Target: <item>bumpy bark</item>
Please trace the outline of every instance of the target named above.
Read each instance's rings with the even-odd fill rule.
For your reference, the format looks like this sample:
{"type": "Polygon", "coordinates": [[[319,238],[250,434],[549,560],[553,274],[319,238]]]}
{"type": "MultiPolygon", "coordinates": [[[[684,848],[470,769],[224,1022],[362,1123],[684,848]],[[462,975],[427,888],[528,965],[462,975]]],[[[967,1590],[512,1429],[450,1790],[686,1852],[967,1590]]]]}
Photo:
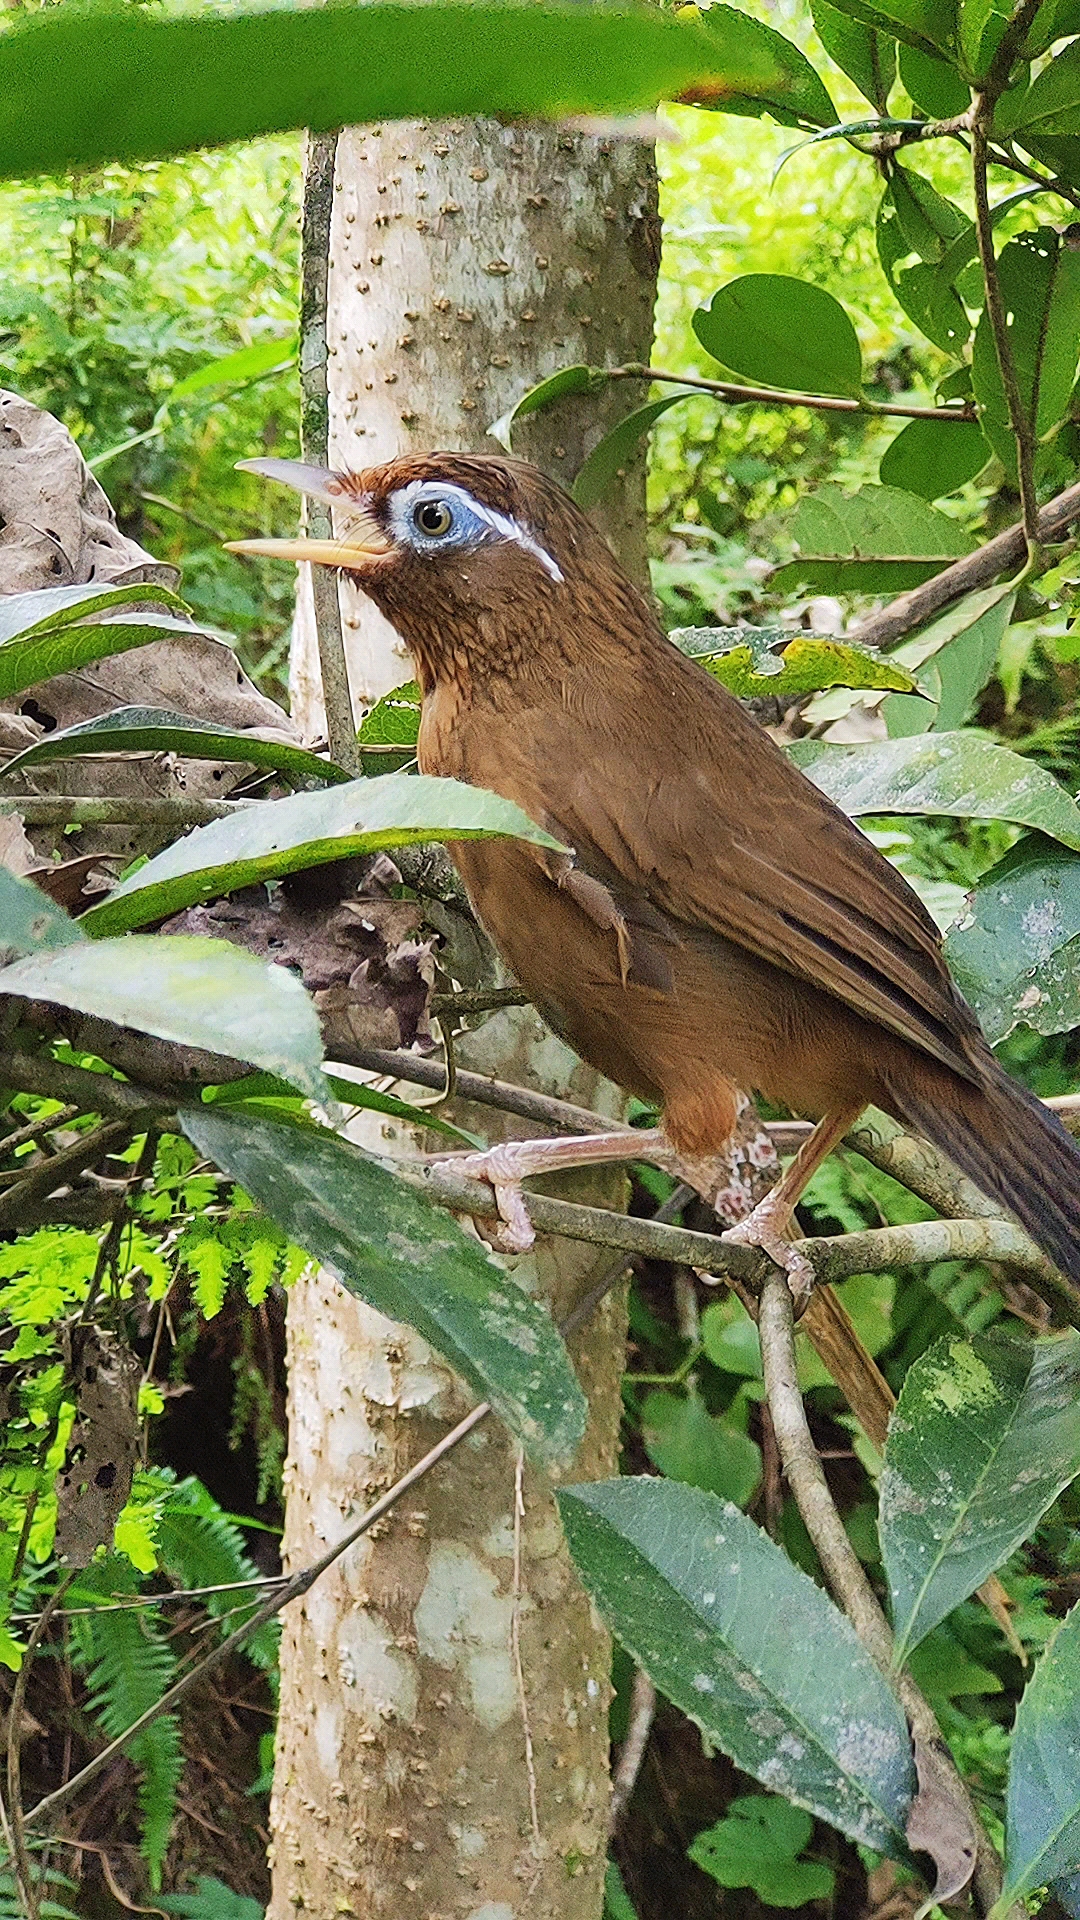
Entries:
{"type": "MultiPolygon", "coordinates": [[[[582,1596],[564,1549],[549,1482],[526,1470],[517,1586],[514,1575],[515,1446],[491,1419],[286,1619],[282,1655],[282,1703],[273,1813],[274,1920],[303,1911],[419,1920],[599,1919],[606,1845],[609,1640],[582,1596]]],[[[332,219],[328,341],[331,464],[358,467],[415,447],[496,448],[484,430],[530,385],[561,363],[638,361],[648,355],[657,248],[652,159],[640,145],[556,132],[473,124],[352,131],[341,137],[332,219]]],[[[313,1559],[366,1503],[430,1446],[467,1405],[461,1384],[415,1335],[360,1307],[324,1275],[296,1289],[290,1302],[290,1446],[285,1554],[291,1567],[313,1559]]],[[[494,1015],[460,1050],[464,1062],[613,1113],[620,1099],[526,1011],[494,1015]]],[[[615,1467],[623,1341],[622,1306],[610,1298],[573,1349],[593,1416],[575,1478],[608,1473],[615,1467]]],[[[396,636],[362,599],[343,589],[342,604],[354,696],[364,705],[411,673],[396,636]]],[[[625,401],[567,402],[516,437],[519,448],[567,480],[625,401]]],[[[519,1279],[561,1314],[593,1284],[602,1262],[587,1249],[549,1241],[515,1264],[519,1279]]],[[[620,481],[602,519],[631,566],[644,571],[643,471],[638,463],[620,481]]],[[[294,705],[312,733],[321,726],[309,583],[301,591],[293,669],[294,705]]],[[[618,1202],[619,1176],[593,1173],[569,1183],[575,1194],[618,1202]]],[[[415,1144],[390,1122],[375,1136],[405,1152],[415,1144]]],[[[494,1115],[471,1110],[463,1122],[495,1137],[494,1115]]]]}

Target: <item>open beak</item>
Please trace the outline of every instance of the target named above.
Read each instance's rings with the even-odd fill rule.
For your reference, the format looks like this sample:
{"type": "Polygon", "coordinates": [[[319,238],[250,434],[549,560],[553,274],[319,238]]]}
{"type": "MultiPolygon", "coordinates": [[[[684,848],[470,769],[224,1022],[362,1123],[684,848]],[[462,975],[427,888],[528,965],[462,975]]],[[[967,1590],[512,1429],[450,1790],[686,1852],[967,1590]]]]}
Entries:
{"type": "Polygon", "coordinates": [[[299,462],[270,458],[263,458],[237,462],[237,468],[289,485],[305,495],[345,508],[350,522],[338,538],[327,540],[302,537],[279,539],[256,539],[224,543],[228,551],[362,571],[364,563],[392,552],[392,544],[371,514],[365,510],[351,490],[347,479],[328,470],[299,462]]]}

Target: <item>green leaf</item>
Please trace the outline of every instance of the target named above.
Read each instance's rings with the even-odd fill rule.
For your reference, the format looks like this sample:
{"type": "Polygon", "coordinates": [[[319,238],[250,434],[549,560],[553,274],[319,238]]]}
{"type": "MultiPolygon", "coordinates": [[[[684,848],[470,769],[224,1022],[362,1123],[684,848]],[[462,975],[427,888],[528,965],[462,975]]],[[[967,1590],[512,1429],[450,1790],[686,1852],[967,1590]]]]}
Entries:
{"type": "Polygon", "coordinates": [[[948,934],[945,949],[949,967],[994,1045],[1021,1023],[1043,1034],[1070,1030],[1080,1025],[1080,861],[1063,848],[1037,834],[1022,839],[970,894],[966,914],[948,934]]]}
{"type": "Polygon", "coordinates": [[[739,1510],[703,1491],[671,1481],[628,1478],[567,1488],[557,1496],[568,1543],[584,1585],[616,1636],[662,1691],[744,1770],[774,1790],[878,1851],[905,1857],[904,1828],[913,1780],[907,1728],[898,1702],[845,1619],[822,1592],[739,1510]],[[779,1621],[797,1622],[797,1631],[777,1631],[779,1621]]]}
{"type": "Polygon", "coordinates": [[[973,255],[966,250],[975,242],[971,219],[941,195],[921,174],[897,164],[893,169],[879,205],[876,226],[876,244],[882,268],[902,309],[944,351],[959,354],[970,334],[970,324],[955,282],[973,255]]]}
{"type": "Polygon", "coordinates": [[[626,416],[604,436],[584,461],[574,480],[571,493],[578,506],[586,511],[596,504],[634,453],[640,441],[647,436],[656,420],[678,402],[691,396],[692,389],[667,394],[644,405],[626,416]]]}
{"type": "Polygon", "coordinates": [[[360,779],[326,791],[301,793],[255,806],[196,830],[151,860],[81,918],[93,934],[114,933],[166,917],[191,904],[333,860],[403,844],[512,836],[552,849],[560,845],[512,803],[481,789],[448,779],[390,774],[377,780],[360,779]]]}
{"type": "Polygon", "coordinates": [[[1080,1335],[1071,1332],[1035,1342],[948,1338],[937,1341],[909,1368],[889,1427],[881,1484],[879,1528],[882,1557],[891,1591],[896,1642],[894,1660],[900,1666],[912,1648],[988,1578],[1031,1533],[1046,1510],[1080,1470],[1080,1335]]]}
{"type": "MultiPolygon", "coordinates": [[[[334,1098],[343,1106],[375,1111],[427,1130],[433,1130],[453,1139],[462,1147],[481,1149],[484,1143],[480,1137],[454,1125],[443,1117],[437,1108],[420,1106],[398,1097],[378,1090],[366,1082],[328,1073],[324,1078],[334,1098]]],[[[300,1105],[293,1088],[286,1082],[271,1074],[259,1073],[203,1089],[202,1097],[205,1104],[250,1103],[255,1100],[278,1101],[285,1099],[296,1109],[300,1105]]]]}
{"type": "Polygon", "coordinates": [[[688,1849],[688,1856],[723,1888],[752,1887],[764,1904],[779,1907],[799,1907],[814,1899],[828,1899],[836,1883],[833,1869],[821,1864],[800,1862],[797,1857],[811,1842],[813,1825],[808,1813],[772,1796],[742,1796],[731,1801],[723,1818],[696,1836],[688,1849]]]}
{"type": "Polygon", "coordinates": [[[0,644],[16,638],[36,638],[48,633],[59,632],[65,627],[119,606],[160,605],[182,612],[188,611],[185,602],[171,589],[157,583],[140,582],[116,586],[83,584],[0,597],[0,644]]]}
{"type": "Polygon", "coordinates": [[[262,1902],[236,1893],[216,1877],[201,1874],[197,1879],[195,1892],[191,1894],[155,1894],[155,1903],[169,1914],[177,1915],[182,1920],[265,1920],[265,1910],[262,1902]]]}
{"type": "Polygon", "coordinates": [[[16,956],[55,949],[82,942],[85,936],[75,921],[34,884],[15,875],[0,864],[0,963],[5,963],[16,956]]]}
{"type": "Polygon", "coordinates": [[[757,273],[737,278],[715,292],[708,306],[697,309],[691,320],[696,337],[713,358],[745,378],[781,389],[860,398],[862,377],[861,351],[854,326],[838,301],[823,289],[789,276],[757,273]]]}
{"type": "Polygon", "coordinates": [[[703,108],[758,118],[765,113],[782,125],[831,125],[837,113],[822,81],[803,53],[779,32],[739,10],[723,4],[711,4],[698,17],[705,31],[713,37],[717,76],[691,84],[681,95],[683,101],[703,108]],[[751,65],[757,66],[752,86],[736,76],[751,65]]]}
{"type": "MultiPolygon", "coordinates": [[[[1010,343],[1022,404],[1039,440],[1056,427],[1067,414],[1080,352],[1080,256],[1053,228],[1041,227],[1022,233],[1005,245],[997,261],[1010,343]]],[[[985,309],[976,331],[972,360],[973,383],[983,431],[1011,477],[1016,477],[1016,449],[988,313],[985,309]]]]}
{"type": "MultiPolygon", "coordinates": [[[[1037,75],[1028,91],[1019,99],[1013,112],[1008,111],[1006,101],[995,118],[1002,121],[1002,130],[1008,133],[1075,136],[1080,112],[1080,41],[1074,41],[1066,47],[1037,75]]],[[[1073,26],[1069,31],[1078,32],[1080,28],[1073,26]]]]}
{"type": "Polygon", "coordinates": [[[282,337],[262,339],[253,344],[209,361],[172,386],[168,393],[167,404],[171,406],[175,401],[216,386],[244,384],[263,375],[284,368],[296,358],[298,342],[294,333],[282,337]]]}
{"type": "Polygon", "coordinates": [[[657,1389],[646,1395],[641,1410],[644,1443],[650,1460],[668,1478],[715,1493],[742,1508],[749,1502],[761,1479],[761,1448],[736,1428],[710,1415],[696,1391],[683,1395],[657,1389]]]}
{"type": "Polygon", "coordinates": [[[896,77],[897,51],[895,40],[850,17],[828,0],[811,0],[811,13],[818,36],[829,55],[881,114],[885,112],[889,93],[896,77]]]}
{"type": "Polygon", "coordinates": [[[311,1098],[323,1102],[329,1097],[321,1071],[322,1045],[317,1013],[303,986],[292,974],[220,939],[139,936],[91,943],[80,942],[18,960],[0,970],[0,992],[65,1006],[179,1044],[224,1054],[277,1074],[311,1098]]]}
{"type": "Polygon", "coordinates": [[[257,1117],[243,1111],[206,1107],[182,1114],[183,1127],[191,1141],[258,1201],[292,1241],[332,1268],[345,1286],[386,1317],[411,1325],[494,1406],[535,1457],[545,1460],[570,1460],[583,1434],[586,1408],[565,1349],[550,1319],[456,1222],[375,1159],[332,1134],[257,1117]]]}
{"type": "Polygon", "coordinates": [[[152,612],[144,622],[138,615],[120,614],[109,620],[97,620],[100,612],[120,606],[149,603],[183,608],[184,603],[166,587],[142,585],[96,589],[86,586],[7,596],[0,607],[0,698],[7,698],[58,674],[75,670],[94,660],[130,650],[173,633],[206,632],[187,621],[152,612]]]}
{"type": "Polygon", "coordinates": [[[949,732],[963,727],[971,716],[980,694],[995,670],[1004,636],[1015,606],[1015,594],[1010,592],[998,598],[935,654],[924,684],[930,692],[929,677],[935,677],[939,705],[934,725],[936,731],[949,732]]]}
{"type": "Polygon", "coordinates": [[[422,707],[420,690],[416,681],[409,681],[383,695],[365,716],[357,736],[360,747],[372,750],[361,755],[365,775],[398,771],[415,760],[422,707]],[[388,747],[401,748],[400,754],[374,750],[388,747]]]}
{"type": "Polygon", "coordinates": [[[604,1893],[604,1904],[602,1920],[638,1920],[636,1911],[626,1892],[621,1873],[615,1861],[609,1859],[606,1866],[604,1893]]]}
{"type": "Polygon", "coordinates": [[[956,521],[914,495],[889,487],[865,486],[850,496],[831,482],[804,496],[782,525],[798,549],[799,559],[777,569],[770,579],[770,588],[785,587],[802,581],[827,591],[889,592],[917,585],[973,549],[974,543],[956,521]]]}
{"type": "Polygon", "coordinates": [[[907,1665],[916,1684],[938,1711],[938,1704],[966,1695],[1001,1693],[1005,1685],[998,1675],[973,1659],[958,1636],[945,1625],[939,1625],[912,1651],[907,1665]]]}
{"type": "Polygon", "coordinates": [[[1076,1765],[1080,1743],[1080,1606],[1074,1606],[1041,1658],[1017,1708],[1011,1747],[1007,1804],[1005,1883],[998,1906],[1001,1912],[1040,1885],[1067,1877],[1075,1885],[1075,1871],[1080,1861],[1080,1768],[1076,1765]]]}
{"type": "Polygon", "coordinates": [[[837,0],[844,13],[909,45],[918,47],[929,53],[951,52],[955,37],[956,0],[872,0],[837,0]]]}
{"type": "Polygon", "coordinates": [[[319,131],[359,122],[476,114],[515,118],[634,113],[703,85],[739,104],[756,99],[769,111],[780,97],[798,114],[812,91],[773,45],[780,37],[726,8],[715,25],[678,20],[646,7],[625,13],[570,5],[457,4],[452,0],[428,7],[379,0],[371,6],[300,9],[285,6],[159,15],[138,9],[86,8],[21,20],[0,38],[0,174],[16,177],[81,170],[118,160],[127,163],[303,126],[319,131]]]}
{"type": "Polygon", "coordinates": [[[931,501],[950,495],[980,472],[990,456],[990,449],[977,423],[913,419],[906,424],[881,457],[879,475],[881,482],[931,501]]]}
{"type": "Polygon", "coordinates": [[[351,776],[335,764],[290,742],[269,740],[238,729],[210,725],[194,717],[162,709],[128,706],[49,734],[7,762],[0,772],[0,778],[23,766],[87,755],[135,752],[176,753],[189,758],[233,762],[272,768],[299,778],[315,778],[328,783],[345,783],[351,776]]]}
{"type": "Polygon", "coordinates": [[[1038,828],[1066,846],[1080,849],[1080,810],[1050,773],[975,733],[933,734],[851,747],[802,740],[789,749],[793,761],[848,815],[907,813],[1004,820],[1038,828]]]}
{"type": "Polygon", "coordinates": [[[587,393],[606,382],[605,374],[582,364],[574,364],[559,369],[529,389],[513,407],[489,425],[487,431],[509,454],[513,454],[512,439],[513,430],[519,420],[545,408],[568,394],[587,393]]]}
{"type": "Polygon", "coordinates": [[[940,119],[948,118],[963,112],[970,103],[970,90],[954,66],[917,48],[905,46],[900,49],[899,68],[902,84],[915,105],[931,118],[940,119]]]}
{"type": "Polygon", "coordinates": [[[906,668],[854,643],[801,635],[791,638],[790,629],[775,628],[687,628],[674,630],[668,637],[684,652],[694,658],[738,697],[772,696],[786,698],[831,687],[915,689],[917,684],[906,668]]]}
{"type": "Polygon", "coordinates": [[[1080,0],[1046,0],[1039,10],[1025,42],[1025,52],[1030,56],[1037,56],[1045,52],[1058,39],[1080,34],[1080,0]]]}

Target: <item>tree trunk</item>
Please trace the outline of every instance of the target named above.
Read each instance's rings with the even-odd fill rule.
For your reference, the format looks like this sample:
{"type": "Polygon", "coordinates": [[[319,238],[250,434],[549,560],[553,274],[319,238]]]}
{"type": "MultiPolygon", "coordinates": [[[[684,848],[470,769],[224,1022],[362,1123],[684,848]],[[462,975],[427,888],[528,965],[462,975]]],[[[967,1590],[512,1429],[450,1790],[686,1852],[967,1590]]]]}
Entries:
{"type": "MultiPolygon", "coordinates": [[[[491,1419],[285,1617],[274,1815],[272,1920],[304,1911],[415,1920],[599,1919],[608,1818],[609,1641],[580,1592],[563,1545],[549,1482],[526,1468],[515,1529],[516,1447],[491,1419]]],[[[658,245],[652,158],[640,144],[490,123],[349,130],[339,141],[332,211],[327,325],[330,465],[353,468],[436,447],[496,449],[485,428],[557,365],[648,358],[658,245]]],[[[466,1392],[416,1335],[369,1312],[323,1275],[296,1287],[289,1302],[290,1437],[285,1555],[290,1567],[307,1563],[462,1414],[466,1392]]],[[[622,1098],[556,1041],[530,1009],[495,1015],[458,1046],[462,1061],[615,1114],[622,1098]]],[[[573,1477],[609,1474],[615,1467],[624,1336],[623,1306],[611,1297],[574,1344],[574,1357],[591,1404],[591,1426],[573,1477]]],[[[597,400],[571,400],[525,424],[514,447],[566,481],[625,405],[610,386],[597,400]]],[[[400,642],[367,602],[345,585],[340,603],[354,698],[363,707],[412,673],[400,642]]],[[[593,1285],[602,1263],[588,1248],[542,1241],[515,1271],[560,1316],[593,1285]]],[[[642,460],[627,467],[601,517],[628,564],[644,577],[644,474],[642,460]]],[[[323,729],[309,581],[301,583],[293,667],[294,710],[309,735],[323,729]]],[[[570,1178],[574,1195],[619,1203],[620,1177],[594,1173],[570,1178]]],[[[384,1122],[366,1136],[409,1151],[405,1129],[384,1122]]],[[[494,1115],[472,1108],[464,1123],[495,1137],[494,1115]]]]}

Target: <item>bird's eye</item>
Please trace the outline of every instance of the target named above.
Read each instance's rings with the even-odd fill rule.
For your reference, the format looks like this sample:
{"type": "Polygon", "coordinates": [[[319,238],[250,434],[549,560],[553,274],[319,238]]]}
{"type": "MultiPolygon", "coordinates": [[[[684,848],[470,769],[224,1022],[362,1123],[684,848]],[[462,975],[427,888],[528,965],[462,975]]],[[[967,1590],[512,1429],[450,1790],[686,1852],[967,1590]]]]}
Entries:
{"type": "Polygon", "coordinates": [[[418,530],[427,537],[440,537],[448,533],[453,524],[453,513],[446,501],[439,499],[429,499],[418,504],[414,511],[414,522],[418,530]]]}

